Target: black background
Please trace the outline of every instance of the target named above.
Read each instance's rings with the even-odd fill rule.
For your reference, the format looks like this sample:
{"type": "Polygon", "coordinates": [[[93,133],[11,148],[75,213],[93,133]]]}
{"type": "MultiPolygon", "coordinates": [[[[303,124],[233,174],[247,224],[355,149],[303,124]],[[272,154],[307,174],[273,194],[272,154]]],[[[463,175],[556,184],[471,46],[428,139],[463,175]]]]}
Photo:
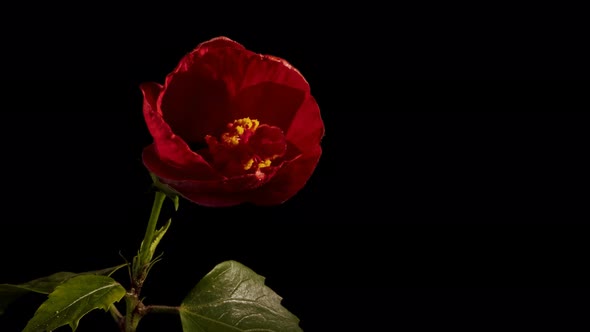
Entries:
{"type": "MultiPolygon", "coordinates": [[[[148,303],[176,305],[204,274],[222,260],[237,259],[265,277],[268,285],[284,298],[283,304],[300,318],[305,331],[422,331],[437,330],[474,331],[521,330],[586,331],[588,307],[588,214],[587,210],[588,82],[567,80],[589,78],[580,35],[584,28],[575,8],[434,6],[421,3],[414,8],[339,7],[320,13],[316,5],[293,8],[264,7],[254,14],[229,5],[224,10],[182,8],[56,7],[5,11],[16,22],[3,27],[2,95],[2,218],[0,250],[3,254],[0,282],[18,283],[60,271],[85,271],[115,265],[133,256],[141,240],[153,198],[148,174],[141,162],[141,149],[152,142],[141,115],[142,98],[138,85],[145,81],[162,82],[181,57],[201,42],[221,34],[231,38],[255,51],[285,58],[305,75],[321,108],[325,124],[324,155],[305,189],[282,206],[263,208],[248,206],[220,209],[203,208],[184,201],[160,247],[165,256],[152,272],[144,291],[148,303]]],[[[0,319],[1,331],[20,331],[44,297],[32,295],[19,300],[0,319]]],[[[147,316],[139,331],[178,331],[181,327],[174,316],[147,316]]],[[[79,331],[117,330],[107,314],[97,311],[82,320],[79,331]]],[[[124,270],[114,275],[125,283],[124,270]]]]}

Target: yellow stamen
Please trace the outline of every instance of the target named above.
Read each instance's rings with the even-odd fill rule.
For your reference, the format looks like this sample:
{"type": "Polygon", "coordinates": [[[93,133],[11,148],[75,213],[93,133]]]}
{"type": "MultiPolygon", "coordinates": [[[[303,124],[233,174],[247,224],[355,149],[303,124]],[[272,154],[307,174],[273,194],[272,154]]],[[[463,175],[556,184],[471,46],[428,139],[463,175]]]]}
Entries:
{"type": "Polygon", "coordinates": [[[252,124],[251,130],[254,131],[259,127],[259,121],[254,119],[253,121],[252,119],[253,126],[252,124]]]}
{"type": "Polygon", "coordinates": [[[236,120],[231,124],[234,128],[238,127],[242,127],[247,130],[255,131],[258,127],[259,125],[259,121],[255,119],[251,119],[249,117],[236,120]]]}
{"type": "Polygon", "coordinates": [[[230,145],[234,146],[239,144],[240,139],[239,135],[233,134],[235,135],[231,135],[230,133],[223,133],[221,137],[222,142],[227,144],[230,145]]]}
{"type": "Polygon", "coordinates": [[[234,146],[238,145],[240,143],[241,137],[247,131],[254,133],[259,126],[259,121],[255,119],[253,120],[249,118],[243,118],[241,119],[235,120],[227,125],[228,132],[222,134],[221,141],[227,145],[234,146]]]}
{"type": "Polygon", "coordinates": [[[227,131],[221,135],[219,141],[208,135],[205,138],[211,152],[214,156],[219,156],[219,163],[229,170],[228,172],[232,174],[236,172],[241,173],[240,168],[248,173],[257,174],[263,174],[260,169],[269,167],[274,159],[283,155],[280,154],[263,159],[254,151],[252,146],[248,145],[250,139],[259,127],[260,123],[258,120],[247,117],[235,120],[227,124],[227,131]],[[234,153],[236,158],[230,157],[234,153]]]}
{"type": "Polygon", "coordinates": [[[259,168],[269,167],[271,164],[271,160],[268,158],[258,164],[258,168],[261,169],[259,168]]]}
{"type": "Polygon", "coordinates": [[[248,170],[252,167],[254,160],[252,157],[251,159],[250,159],[244,163],[244,170],[248,170]]]}

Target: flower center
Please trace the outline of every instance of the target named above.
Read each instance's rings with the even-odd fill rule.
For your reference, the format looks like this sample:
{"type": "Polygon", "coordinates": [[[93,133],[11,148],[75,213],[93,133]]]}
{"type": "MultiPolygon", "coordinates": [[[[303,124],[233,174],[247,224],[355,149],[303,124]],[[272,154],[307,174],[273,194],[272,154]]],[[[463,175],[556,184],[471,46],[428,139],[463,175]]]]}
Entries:
{"type": "Polygon", "coordinates": [[[222,134],[219,139],[209,135],[204,138],[209,148],[214,166],[223,174],[229,176],[251,173],[259,174],[272,165],[273,161],[283,156],[286,151],[286,140],[280,128],[263,124],[256,119],[242,118],[229,123],[226,127],[227,131],[222,134]]]}

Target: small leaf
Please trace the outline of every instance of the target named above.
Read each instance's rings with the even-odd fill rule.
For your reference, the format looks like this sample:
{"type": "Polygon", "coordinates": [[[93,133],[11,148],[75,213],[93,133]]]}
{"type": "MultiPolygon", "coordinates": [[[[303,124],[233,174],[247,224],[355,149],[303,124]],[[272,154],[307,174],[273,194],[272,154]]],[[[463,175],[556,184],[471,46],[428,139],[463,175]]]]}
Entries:
{"type": "Polygon", "coordinates": [[[173,202],[175,209],[175,211],[178,211],[179,205],[179,197],[180,196],[176,195],[172,197],[170,197],[173,202]]]}
{"type": "Polygon", "coordinates": [[[47,300],[40,306],[33,317],[28,323],[23,332],[33,332],[52,331],[61,326],[70,325],[72,332],[76,330],[80,319],[90,311],[99,308],[107,311],[112,304],[119,301],[125,294],[125,289],[113,279],[105,276],[91,275],[81,275],[72,278],[60,285],[49,295],[47,300]]]}
{"type": "Polygon", "coordinates": [[[171,199],[173,202],[175,209],[175,211],[178,211],[179,205],[179,196],[177,192],[169,186],[161,182],[156,175],[150,172],[150,175],[153,181],[153,185],[159,190],[167,195],[167,197],[171,199]]]}
{"type": "Polygon", "coordinates": [[[60,272],[52,274],[52,275],[40,278],[21,284],[0,284],[0,315],[3,314],[5,308],[11,303],[20,297],[30,292],[34,292],[44,294],[50,294],[59,285],[74,277],[81,275],[104,275],[109,276],[119,269],[127,265],[128,264],[123,264],[117,266],[99,270],[80,273],[66,272],[60,272]]]}
{"type": "Polygon", "coordinates": [[[184,300],[180,307],[180,316],[184,332],[226,332],[249,331],[282,332],[299,332],[303,330],[298,326],[299,319],[280,304],[282,298],[264,284],[264,278],[245,266],[235,261],[227,261],[219,264],[200,281],[184,300]]]}
{"type": "Polygon", "coordinates": [[[171,224],[171,219],[169,219],[164,226],[163,226],[158,230],[154,233],[153,241],[152,242],[150,248],[150,257],[154,257],[153,256],[158,245],[161,240],[167,231],[171,224]]]}

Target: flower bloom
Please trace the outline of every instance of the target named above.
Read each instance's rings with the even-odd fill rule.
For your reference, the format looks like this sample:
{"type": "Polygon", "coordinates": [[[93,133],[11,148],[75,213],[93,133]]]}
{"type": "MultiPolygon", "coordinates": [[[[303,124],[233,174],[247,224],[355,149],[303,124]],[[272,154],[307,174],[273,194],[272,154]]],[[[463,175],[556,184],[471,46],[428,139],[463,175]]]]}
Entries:
{"type": "Polygon", "coordinates": [[[166,188],[197,204],[216,207],[235,205],[248,202],[260,205],[280,204],[293,196],[303,187],[314,171],[322,152],[320,142],[324,134],[324,126],[317,103],[310,93],[309,85],[302,75],[285,60],[273,56],[257,54],[246,49],[241,44],[224,37],[218,37],[202,43],[182,59],[173,72],[167,76],[163,85],[151,82],[140,85],[144,96],[143,111],[146,123],[154,141],[144,149],[142,157],[145,166],[166,188]]]}

